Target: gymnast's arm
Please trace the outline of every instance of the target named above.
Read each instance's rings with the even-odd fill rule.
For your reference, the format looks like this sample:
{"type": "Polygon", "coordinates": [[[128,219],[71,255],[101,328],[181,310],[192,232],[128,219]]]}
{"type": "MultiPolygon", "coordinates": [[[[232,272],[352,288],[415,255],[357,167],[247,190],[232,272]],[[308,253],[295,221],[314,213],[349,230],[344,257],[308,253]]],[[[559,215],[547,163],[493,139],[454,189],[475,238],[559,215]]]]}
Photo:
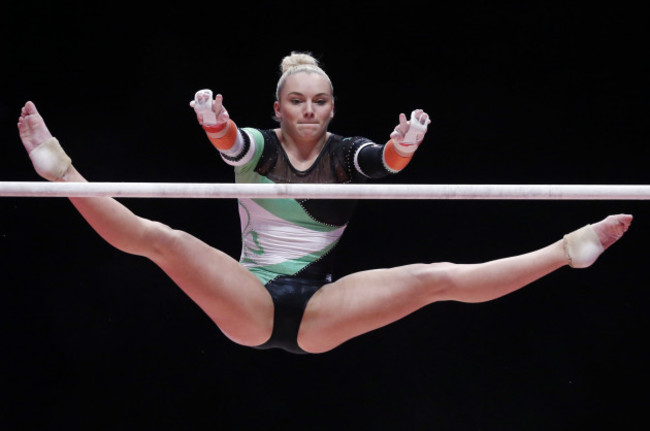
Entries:
{"type": "Polygon", "coordinates": [[[388,142],[383,146],[372,143],[368,143],[358,148],[354,158],[355,166],[360,173],[371,178],[377,178],[397,173],[406,167],[412,158],[415,152],[423,140],[430,122],[429,116],[421,108],[412,112],[408,122],[404,113],[399,115],[399,123],[391,134],[388,142]]]}
{"type": "Polygon", "coordinates": [[[197,115],[197,119],[204,129],[208,138],[213,145],[220,153],[224,161],[229,164],[235,166],[245,164],[255,152],[254,145],[254,140],[250,138],[247,134],[241,132],[229,115],[223,104],[223,98],[221,94],[217,94],[213,101],[212,96],[212,91],[205,89],[197,92],[194,99],[190,104],[194,109],[197,115]]]}

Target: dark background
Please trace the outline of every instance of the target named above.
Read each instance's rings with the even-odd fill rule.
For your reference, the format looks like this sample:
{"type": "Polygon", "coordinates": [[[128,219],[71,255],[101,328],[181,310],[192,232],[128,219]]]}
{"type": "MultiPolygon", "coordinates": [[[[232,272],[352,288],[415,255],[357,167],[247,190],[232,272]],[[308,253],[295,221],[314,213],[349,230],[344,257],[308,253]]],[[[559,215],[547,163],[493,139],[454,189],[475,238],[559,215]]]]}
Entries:
{"type": "MultiPolygon", "coordinates": [[[[507,297],[485,304],[436,303],[401,321],[321,355],[301,356],[243,348],[228,341],[205,315],[148,260],[119,253],[98,238],[64,198],[0,198],[0,427],[7,429],[387,429],[504,430],[647,429],[648,299],[647,244],[650,239],[650,208],[647,201],[363,201],[343,241],[340,274],[364,269],[430,261],[478,262],[536,249],[610,213],[629,212],[637,217],[628,235],[588,270],[563,269],[507,297]]],[[[524,5],[393,3],[368,6],[319,2],[292,6],[189,2],[151,7],[106,2],[15,2],[2,8],[0,34],[0,181],[39,181],[19,141],[15,124],[23,102],[33,100],[79,170],[91,181],[230,182],[233,175],[206,140],[188,104],[196,90],[208,87],[223,93],[228,111],[240,126],[273,127],[272,106],[280,59],[294,50],[312,51],[333,79],[337,99],[332,131],[386,141],[400,113],[422,106],[433,118],[427,138],[409,167],[390,183],[648,184],[648,15],[621,2],[584,7],[528,2],[524,5]]],[[[234,200],[134,199],[124,202],[137,213],[187,231],[234,256],[239,256],[239,227],[234,200]]]]}

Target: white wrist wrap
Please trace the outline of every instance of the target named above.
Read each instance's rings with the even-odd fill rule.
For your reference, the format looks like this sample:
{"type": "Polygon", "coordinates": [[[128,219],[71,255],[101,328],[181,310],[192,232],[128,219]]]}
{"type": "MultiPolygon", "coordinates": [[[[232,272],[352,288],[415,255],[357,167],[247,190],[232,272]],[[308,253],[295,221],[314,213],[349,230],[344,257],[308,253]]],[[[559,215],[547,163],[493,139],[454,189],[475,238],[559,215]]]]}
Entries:
{"type": "Polygon", "coordinates": [[[599,256],[604,250],[599,238],[591,225],[588,225],[564,236],[564,247],[566,256],[571,267],[576,268],[585,268],[594,263],[599,256]]]}
{"type": "Polygon", "coordinates": [[[414,114],[412,114],[408,130],[405,135],[402,143],[408,145],[419,145],[421,142],[427,130],[427,125],[421,123],[416,119],[414,114]]]}
{"type": "Polygon", "coordinates": [[[216,113],[212,110],[213,100],[213,95],[212,91],[208,89],[200,90],[195,94],[194,105],[194,109],[197,114],[201,116],[203,125],[217,125],[217,118],[216,113]],[[209,96],[203,100],[199,99],[199,94],[209,94],[209,96]]]}
{"type": "Polygon", "coordinates": [[[50,181],[55,181],[60,179],[64,175],[71,165],[71,160],[64,151],[56,138],[51,137],[39,145],[28,154],[37,173],[42,177],[50,181]]]}
{"type": "Polygon", "coordinates": [[[396,146],[399,153],[405,156],[411,155],[415,152],[422,141],[427,130],[427,124],[422,124],[416,117],[416,111],[413,111],[410,118],[408,131],[404,135],[403,139],[393,140],[394,144],[396,146]]]}

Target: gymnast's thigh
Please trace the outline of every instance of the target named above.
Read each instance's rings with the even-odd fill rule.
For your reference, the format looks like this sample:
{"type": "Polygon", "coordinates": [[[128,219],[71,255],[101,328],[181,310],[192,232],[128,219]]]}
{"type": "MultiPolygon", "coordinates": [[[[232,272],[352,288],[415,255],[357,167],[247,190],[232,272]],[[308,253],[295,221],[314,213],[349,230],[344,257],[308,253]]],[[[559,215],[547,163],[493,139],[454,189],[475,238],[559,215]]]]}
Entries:
{"type": "Polygon", "coordinates": [[[435,300],[445,285],[445,274],[455,265],[446,263],[416,264],[384,269],[369,270],[355,273],[323,286],[308,302],[305,311],[298,336],[298,342],[304,350],[311,352],[326,351],[354,337],[386,325],[400,319],[435,300]]]}

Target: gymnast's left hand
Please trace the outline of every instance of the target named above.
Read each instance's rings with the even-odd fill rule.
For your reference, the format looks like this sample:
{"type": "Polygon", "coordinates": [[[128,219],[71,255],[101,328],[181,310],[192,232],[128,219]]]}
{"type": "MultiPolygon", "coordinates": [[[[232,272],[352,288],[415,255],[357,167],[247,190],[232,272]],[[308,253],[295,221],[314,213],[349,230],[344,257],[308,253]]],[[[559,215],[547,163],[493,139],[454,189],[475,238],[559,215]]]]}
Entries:
{"type": "Polygon", "coordinates": [[[407,121],[405,113],[401,113],[399,117],[399,123],[391,134],[390,137],[399,152],[405,155],[413,154],[423,140],[427,130],[427,127],[431,122],[428,114],[421,109],[417,109],[411,112],[410,120],[407,121]]]}

